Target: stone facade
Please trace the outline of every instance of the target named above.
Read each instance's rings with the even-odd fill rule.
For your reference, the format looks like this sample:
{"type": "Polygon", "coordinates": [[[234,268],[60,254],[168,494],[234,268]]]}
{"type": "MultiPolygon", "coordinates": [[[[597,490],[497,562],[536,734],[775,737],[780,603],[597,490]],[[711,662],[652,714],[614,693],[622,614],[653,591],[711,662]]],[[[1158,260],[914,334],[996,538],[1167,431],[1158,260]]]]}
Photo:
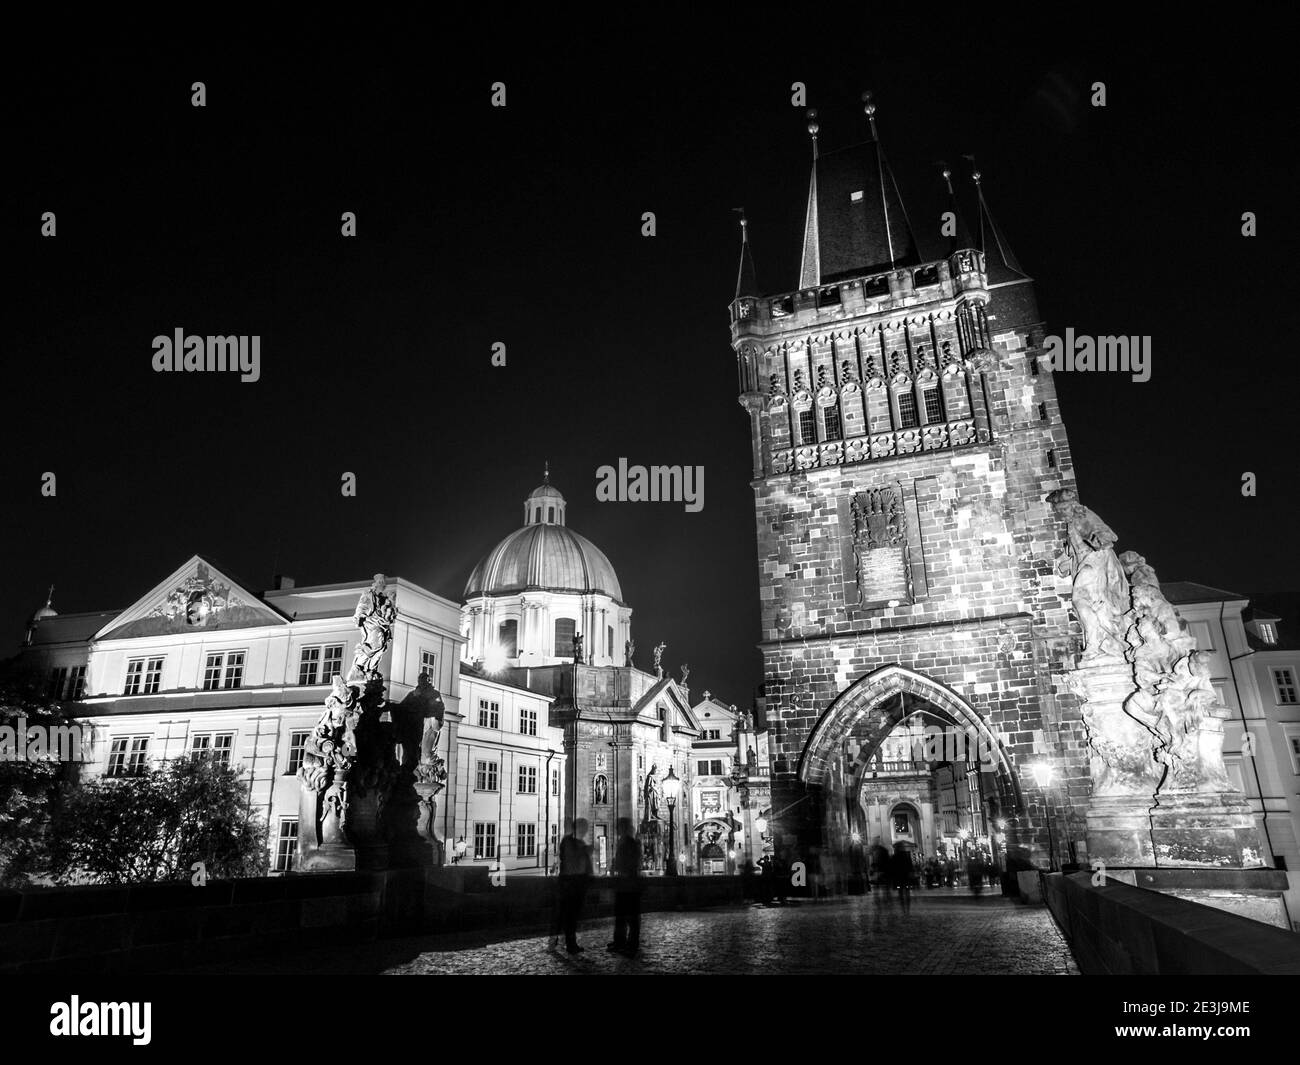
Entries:
{"type": "Polygon", "coordinates": [[[1009,820],[1008,855],[1042,864],[1051,845],[1048,816],[1062,835],[1078,822],[1089,791],[1086,738],[1076,698],[1052,682],[1077,652],[1077,628],[1068,611],[1070,587],[1052,569],[1065,530],[1044,499],[1051,490],[1073,485],[1072,462],[1049,367],[1041,357],[1042,328],[1028,277],[992,282],[982,253],[972,248],[932,261],[772,297],[740,293],[731,308],[731,336],[737,356],[740,397],[751,428],[766,693],[773,732],[773,816],[788,843],[836,846],[824,837],[825,810],[850,733],[869,752],[900,718],[872,717],[905,692],[988,736],[997,753],[998,808],[1009,820]],[[1041,787],[1022,771],[1030,763],[1052,767],[1051,782],[1041,787]]]}

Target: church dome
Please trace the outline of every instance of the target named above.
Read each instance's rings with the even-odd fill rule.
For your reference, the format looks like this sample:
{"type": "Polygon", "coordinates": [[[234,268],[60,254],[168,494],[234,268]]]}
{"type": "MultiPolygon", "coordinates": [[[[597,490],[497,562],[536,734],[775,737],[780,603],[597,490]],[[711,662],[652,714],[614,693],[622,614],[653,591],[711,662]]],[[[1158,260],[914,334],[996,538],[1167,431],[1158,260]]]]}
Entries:
{"type": "Polygon", "coordinates": [[[565,526],[565,498],[549,481],[549,475],[525,500],[525,525],[507,536],[477,564],[466,583],[465,599],[481,596],[505,595],[531,590],[542,590],[583,594],[603,594],[622,601],[621,587],[608,557],[586,538],[565,526]]]}
{"type": "Polygon", "coordinates": [[[510,534],[482,559],[471,573],[465,589],[465,599],[486,595],[502,595],[530,590],[544,590],[585,594],[598,592],[621,602],[622,594],[620,585],[609,559],[590,541],[565,526],[543,522],[526,525],[510,534]]]}

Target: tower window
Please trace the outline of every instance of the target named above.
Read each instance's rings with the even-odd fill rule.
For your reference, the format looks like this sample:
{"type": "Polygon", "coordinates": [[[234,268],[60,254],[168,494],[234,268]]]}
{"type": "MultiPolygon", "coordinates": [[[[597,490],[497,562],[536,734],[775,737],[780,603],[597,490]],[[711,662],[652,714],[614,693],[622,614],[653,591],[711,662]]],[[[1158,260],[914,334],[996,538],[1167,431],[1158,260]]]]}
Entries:
{"type": "Polygon", "coordinates": [[[614,630],[612,626],[607,626],[607,652],[612,658],[614,654],[614,630]]]}
{"type": "Polygon", "coordinates": [[[840,413],[838,403],[824,408],[825,436],[826,440],[839,440],[842,436],[842,429],[840,413]]]}
{"type": "Polygon", "coordinates": [[[505,658],[515,658],[518,654],[518,620],[511,619],[501,623],[498,628],[498,644],[505,658]]]}
{"type": "Polygon", "coordinates": [[[917,410],[914,396],[909,392],[901,392],[897,396],[899,419],[899,427],[904,429],[917,427],[919,423],[917,410]]]}
{"type": "Polygon", "coordinates": [[[1030,356],[1029,358],[1030,372],[1031,376],[1038,376],[1040,372],[1039,364],[1037,358],[1030,356]]]}
{"type": "Polygon", "coordinates": [[[810,444],[815,442],[815,416],[811,409],[799,412],[799,443],[804,444],[810,444]]]}
{"type": "Polygon", "coordinates": [[[535,509],[534,523],[541,523],[542,517],[542,509],[540,505],[535,509]]]}
{"type": "Polygon", "coordinates": [[[1048,417],[1046,403],[1040,403],[1038,408],[1040,420],[1046,421],[1048,417]]]}
{"type": "Polygon", "coordinates": [[[922,391],[926,422],[929,424],[943,421],[942,406],[938,387],[922,391]]]}
{"type": "Polygon", "coordinates": [[[1047,451],[1047,463],[1050,468],[1056,468],[1057,464],[1056,457],[1054,448],[1047,451]]]}
{"type": "Polygon", "coordinates": [[[554,523],[555,519],[555,510],[554,506],[547,507],[547,523],[554,523]]]}
{"type": "Polygon", "coordinates": [[[574,652],[573,640],[576,629],[576,622],[569,618],[556,619],[554,626],[554,654],[558,657],[571,657],[574,652]]]}

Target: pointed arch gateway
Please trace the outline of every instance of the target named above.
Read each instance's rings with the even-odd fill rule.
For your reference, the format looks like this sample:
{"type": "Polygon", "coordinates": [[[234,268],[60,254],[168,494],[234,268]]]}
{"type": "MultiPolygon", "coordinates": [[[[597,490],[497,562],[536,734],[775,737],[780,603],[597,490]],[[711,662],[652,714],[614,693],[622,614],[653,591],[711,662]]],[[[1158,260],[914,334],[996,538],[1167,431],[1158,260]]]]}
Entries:
{"type": "Polygon", "coordinates": [[[833,762],[852,733],[863,739],[857,768],[860,772],[871,752],[909,713],[899,695],[910,695],[930,703],[969,734],[978,736],[997,760],[996,776],[1004,808],[1021,813],[1025,809],[1017,776],[1005,746],[983,718],[960,694],[937,680],[897,664],[889,664],[862,676],[837,696],[820,717],[809,736],[798,765],[797,775],[802,784],[824,787],[829,783],[833,762]]]}

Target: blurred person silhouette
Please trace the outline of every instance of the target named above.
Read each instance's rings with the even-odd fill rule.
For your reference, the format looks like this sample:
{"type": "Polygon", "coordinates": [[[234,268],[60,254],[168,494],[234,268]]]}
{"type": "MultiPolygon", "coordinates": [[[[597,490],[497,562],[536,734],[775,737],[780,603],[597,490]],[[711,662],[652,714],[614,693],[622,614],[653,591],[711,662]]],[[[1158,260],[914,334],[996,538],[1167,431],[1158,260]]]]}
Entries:
{"type": "Polygon", "coordinates": [[[566,949],[571,955],[585,950],[576,940],[576,930],[592,872],[591,847],[585,842],[589,824],[585,818],[578,818],[573,823],[572,831],[563,838],[560,843],[559,900],[559,922],[565,938],[566,949]]]}
{"type": "Polygon", "coordinates": [[[611,873],[616,879],[614,901],[615,914],[614,939],[606,948],[610,951],[633,958],[639,951],[641,875],[641,846],[633,833],[633,825],[630,818],[623,817],[618,819],[616,827],[619,835],[611,873]]]}
{"type": "Polygon", "coordinates": [[[981,857],[977,852],[972,854],[967,863],[967,871],[968,883],[971,893],[977,897],[981,894],[986,873],[985,867],[981,857]]]}
{"type": "Polygon", "coordinates": [[[898,891],[904,916],[910,915],[912,880],[913,882],[913,863],[909,852],[902,843],[898,842],[890,859],[889,872],[893,888],[898,891]]]}

